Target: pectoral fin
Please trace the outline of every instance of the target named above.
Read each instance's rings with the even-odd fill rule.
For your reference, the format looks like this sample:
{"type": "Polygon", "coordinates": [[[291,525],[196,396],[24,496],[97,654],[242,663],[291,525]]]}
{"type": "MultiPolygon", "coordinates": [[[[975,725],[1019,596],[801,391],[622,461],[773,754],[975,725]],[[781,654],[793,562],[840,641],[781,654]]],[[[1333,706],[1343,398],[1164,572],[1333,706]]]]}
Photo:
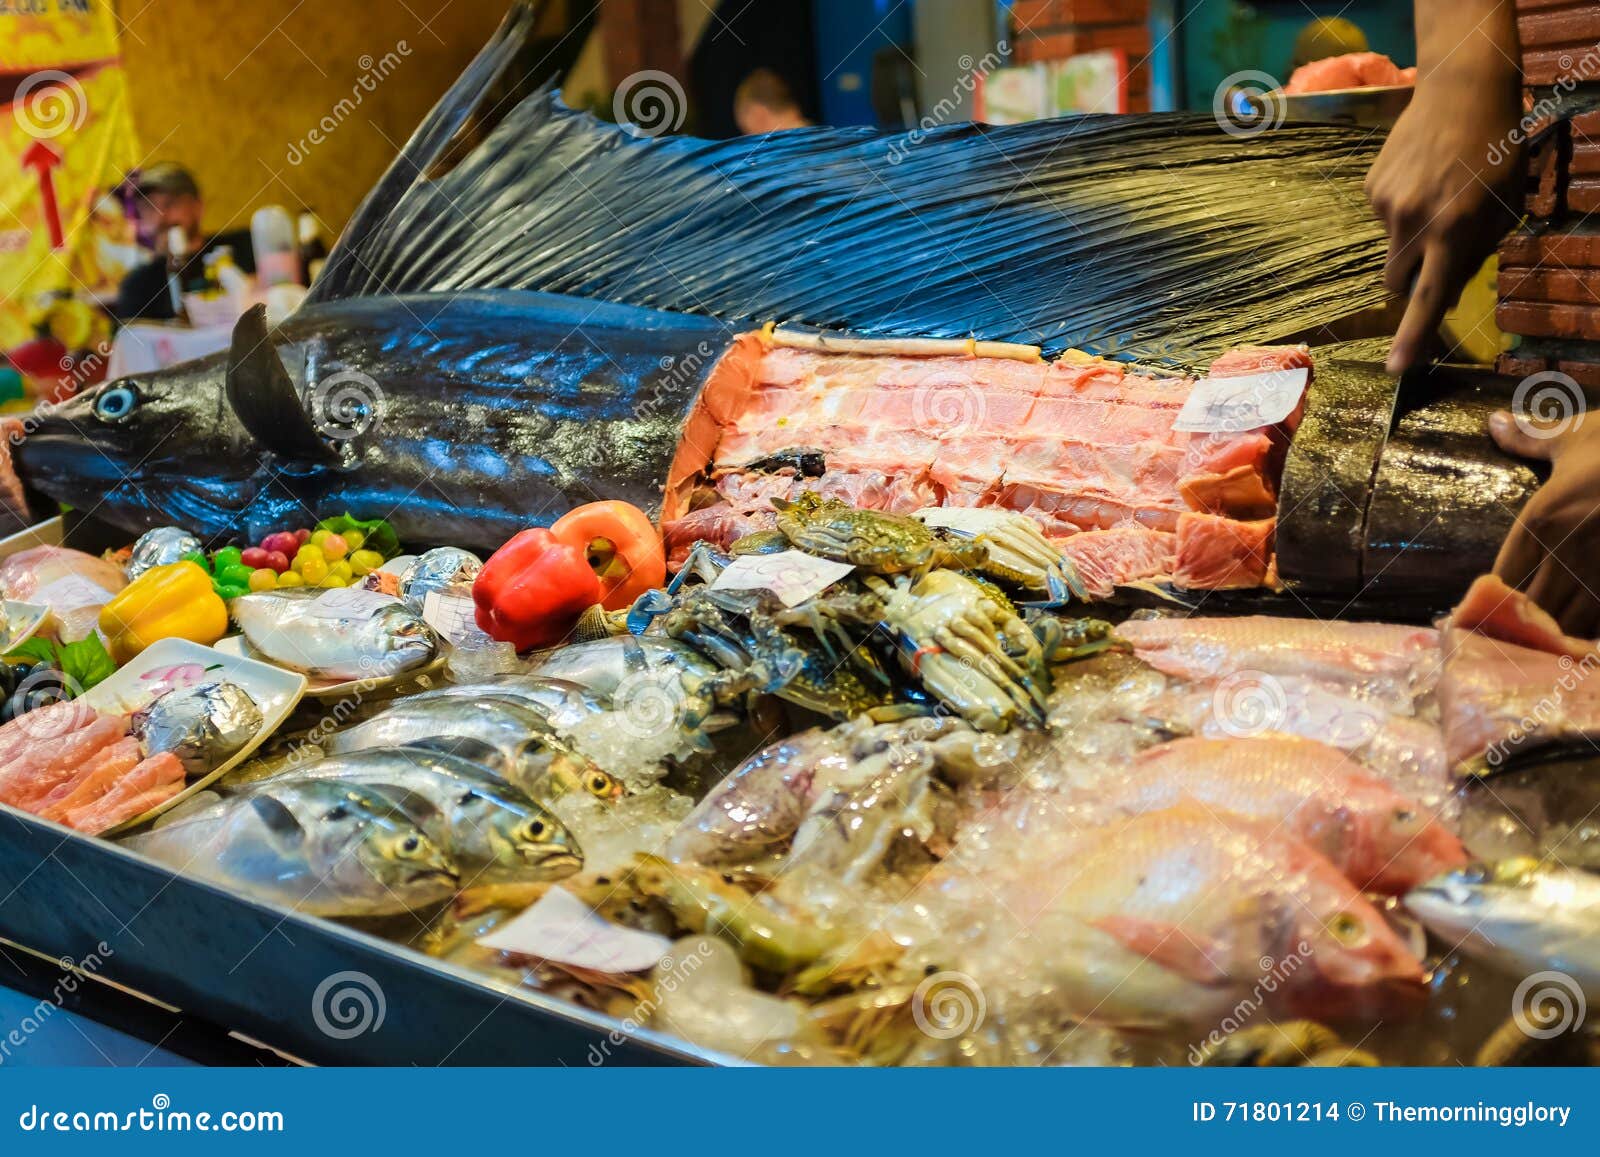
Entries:
{"type": "Polygon", "coordinates": [[[1230,979],[1226,968],[1227,955],[1220,944],[1174,925],[1118,915],[1091,921],[1092,926],[1112,936],[1130,950],[1171,971],[1203,985],[1220,985],[1230,979]]]}
{"type": "Polygon", "coordinates": [[[240,317],[233,331],[225,382],[227,402],[254,441],[281,457],[299,461],[334,461],[338,456],[312,422],[294,382],[283,363],[270,336],[263,305],[255,305],[240,317]]]}

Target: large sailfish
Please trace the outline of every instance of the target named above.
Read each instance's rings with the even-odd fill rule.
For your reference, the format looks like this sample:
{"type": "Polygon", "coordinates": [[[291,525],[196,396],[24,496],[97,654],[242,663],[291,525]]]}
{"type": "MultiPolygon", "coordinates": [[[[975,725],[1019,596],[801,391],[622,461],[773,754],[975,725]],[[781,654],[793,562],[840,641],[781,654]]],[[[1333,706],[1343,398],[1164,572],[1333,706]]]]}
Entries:
{"type": "MultiPolygon", "coordinates": [[[[177,523],[212,539],[248,536],[345,509],[390,518],[405,541],[493,549],[515,531],[598,497],[622,497],[655,512],[701,390],[739,334],[766,323],[887,338],[970,338],[1198,366],[1227,346],[1298,336],[1380,303],[1381,235],[1359,186],[1380,142],[1371,133],[1330,125],[1283,125],[1250,137],[1223,133],[1210,115],[1086,116],[1004,127],[952,123],[913,135],[818,127],[726,142],[644,134],[565,107],[549,83],[520,96],[536,6],[523,1],[429,115],[350,222],[304,307],[273,330],[256,311],[239,321],[229,351],[160,372],[114,380],[32,420],[13,449],[12,506],[23,494],[70,503],[130,532],[177,523]]],[[[1352,509],[1333,530],[1335,551],[1358,558],[1382,440],[1355,430],[1352,509]]],[[[1375,403],[1370,422],[1385,430],[1396,421],[1393,393],[1375,403]]],[[[1319,373],[1318,395],[1337,405],[1337,376],[1319,373]]],[[[1504,527],[1472,526],[1483,554],[1504,527]]],[[[1487,458],[1472,469],[1518,470],[1487,458]]]]}

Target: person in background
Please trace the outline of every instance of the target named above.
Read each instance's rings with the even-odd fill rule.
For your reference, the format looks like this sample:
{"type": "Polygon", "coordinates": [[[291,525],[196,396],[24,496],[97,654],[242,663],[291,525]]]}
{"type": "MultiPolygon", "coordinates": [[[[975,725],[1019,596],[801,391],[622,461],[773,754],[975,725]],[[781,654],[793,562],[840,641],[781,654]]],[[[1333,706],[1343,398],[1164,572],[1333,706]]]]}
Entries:
{"type": "Polygon", "coordinates": [[[736,89],[734,100],[734,115],[741,132],[750,135],[810,126],[813,122],[806,118],[788,86],[778,74],[768,68],[758,68],[747,76],[736,89]]]}
{"type": "MultiPolygon", "coordinates": [[[[1387,289],[1410,298],[1388,359],[1389,372],[1399,373],[1425,359],[1445,313],[1518,216],[1525,161],[1519,143],[1523,106],[1519,40],[1513,0],[1414,0],[1419,69],[1415,95],[1390,134],[1367,178],[1365,190],[1390,236],[1384,278],[1387,289]]],[[[1600,419],[1583,413],[1582,399],[1572,399],[1579,411],[1573,420],[1551,430],[1503,411],[1490,417],[1490,433],[1505,452],[1552,463],[1549,479],[1526,504],[1497,556],[1494,572],[1552,613],[1568,633],[1592,639],[1600,634],[1600,419]]]]}
{"type": "Polygon", "coordinates": [[[1369,43],[1363,30],[1350,20],[1339,17],[1319,17],[1308,22],[1297,35],[1294,43],[1290,73],[1306,64],[1342,55],[1369,51],[1369,43]]]}
{"type": "Polygon", "coordinates": [[[154,259],[130,270],[121,282],[112,312],[119,321],[173,319],[176,315],[169,288],[169,274],[175,259],[180,283],[185,290],[196,287],[203,279],[205,254],[223,245],[231,248],[235,264],[247,274],[256,271],[248,229],[207,236],[202,232],[203,203],[196,179],[185,167],[172,162],[159,162],[140,171],[134,180],[135,204],[139,236],[156,253],[154,259]],[[183,230],[184,252],[175,255],[169,251],[174,228],[183,230]]]}

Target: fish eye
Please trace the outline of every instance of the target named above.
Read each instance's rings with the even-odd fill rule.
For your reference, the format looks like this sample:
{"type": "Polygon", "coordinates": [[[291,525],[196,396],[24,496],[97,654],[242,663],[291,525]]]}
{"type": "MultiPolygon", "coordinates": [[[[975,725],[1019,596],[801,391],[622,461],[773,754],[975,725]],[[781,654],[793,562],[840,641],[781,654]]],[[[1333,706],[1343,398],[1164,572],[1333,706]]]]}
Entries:
{"type": "Polygon", "coordinates": [[[1347,947],[1357,947],[1368,938],[1365,922],[1350,912],[1339,912],[1328,922],[1328,929],[1336,941],[1347,947]]]}
{"type": "Polygon", "coordinates": [[[343,804],[339,804],[330,809],[325,815],[325,820],[336,822],[346,819],[350,813],[347,807],[343,804]]]}
{"type": "Polygon", "coordinates": [[[416,835],[406,836],[400,845],[402,852],[413,855],[417,853],[421,846],[421,841],[416,835]]]}
{"type": "Polygon", "coordinates": [[[138,405],[139,397],[137,390],[133,386],[124,384],[114,384],[100,392],[95,400],[93,410],[96,417],[103,421],[116,422],[126,419],[138,405]]]}
{"type": "Polygon", "coordinates": [[[611,782],[608,776],[601,774],[596,774],[590,777],[589,785],[592,794],[603,797],[611,795],[611,782]]]}
{"type": "Polygon", "coordinates": [[[534,819],[527,825],[527,831],[530,837],[534,839],[541,839],[545,837],[548,829],[546,824],[541,820],[534,819]]]}

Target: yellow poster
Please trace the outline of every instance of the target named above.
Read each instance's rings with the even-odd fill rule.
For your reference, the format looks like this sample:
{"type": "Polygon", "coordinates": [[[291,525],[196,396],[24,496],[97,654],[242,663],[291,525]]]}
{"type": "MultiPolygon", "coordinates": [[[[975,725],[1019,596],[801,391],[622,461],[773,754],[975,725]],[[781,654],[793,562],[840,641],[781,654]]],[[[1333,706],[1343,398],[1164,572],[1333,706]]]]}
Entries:
{"type": "Polygon", "coordinates": [[[46,332],[73,353],[91,347],[104,327],[92,306],[109,298],[133,254],[131,232],[120,207],[107,196],[137,159],[112,0],[0,0],[0,91],[10,99],[0,118],[0,354],[46,332]]]}

